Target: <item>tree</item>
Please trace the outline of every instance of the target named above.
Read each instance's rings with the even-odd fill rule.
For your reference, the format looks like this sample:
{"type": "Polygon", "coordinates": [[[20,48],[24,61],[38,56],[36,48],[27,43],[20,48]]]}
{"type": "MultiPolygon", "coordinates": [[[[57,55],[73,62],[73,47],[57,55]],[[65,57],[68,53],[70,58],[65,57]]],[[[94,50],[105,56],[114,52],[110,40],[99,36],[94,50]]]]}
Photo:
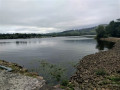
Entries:
{"type": "Polygon", "coordinates": [[[120,21],[119,23],[120,19],[117,19],[116,23],[115,21],[111,21],[107,26],[98,26],[97,30],[96,28],[97,37],[98,39],[104,37],[120,37],[120,21]]]}
{"type": "Polygon", "coordinates": [[[101,25],[100,26],[99,25],[97,29],[96,27],[97,38],[101,38],[106,36],[105,27],[101,25]]]}
{"type": "Polygon", "coordinates": [[[116,20],[118,21],[116,22],[120,22],[120,18],[116,20]]]}
{"type": "Polygon", "coordinates": [[[117,30],[117,37],[120,37],[120,25],[116,28],[117,30]]]}

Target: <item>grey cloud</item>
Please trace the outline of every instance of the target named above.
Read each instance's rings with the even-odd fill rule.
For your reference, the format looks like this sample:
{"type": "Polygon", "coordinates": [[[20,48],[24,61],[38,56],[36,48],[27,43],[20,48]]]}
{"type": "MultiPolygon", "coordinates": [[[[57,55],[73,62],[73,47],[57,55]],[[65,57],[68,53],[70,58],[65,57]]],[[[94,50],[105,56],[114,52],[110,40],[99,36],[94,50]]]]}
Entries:
{"type": "MultiPolygon", "coordinates": [[[[120,9],[119,11],[120,5],[120,4],[119,0],[0,0],[0,26],[4,27],[4,30],[6,30],[7,31],[2,31],[3,29],[3,28],[0,28],[1,33],[2,32],[7,32],[8,29],[5,28],[11,27],[12,27],[13,31],[18,32],[21,28],[21,32],[23,31],[31,32],[31,27],[36,27],[37,29],[37,32],[47,32],[62,31],[67,29],[78,28],[78,27],[81,28],[90,26],[104,23],[108,23],[111,20],[119,18],[120,14],[120,9]],[[27,28],[23,29],[23,28],[27,26],[27,28]],[[19,26],[18,28],[15,27],[19,26]],[[19,27],[20,26],[22,26],[23,27],[19,27]],[[28,28],[29,26],[29,30],[28,28]]],[[[33,33],[36,29],[34,28],[33,28],[33,33]]]]}

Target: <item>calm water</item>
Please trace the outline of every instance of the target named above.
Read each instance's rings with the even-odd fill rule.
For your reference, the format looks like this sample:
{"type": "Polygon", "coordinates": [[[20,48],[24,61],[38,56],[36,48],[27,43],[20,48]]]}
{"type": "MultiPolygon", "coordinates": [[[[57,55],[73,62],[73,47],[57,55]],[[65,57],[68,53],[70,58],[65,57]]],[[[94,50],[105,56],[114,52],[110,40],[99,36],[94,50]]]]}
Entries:
{"type": "MultiPolygon", "coordinates": [[[[102,43],[103,42],[95,42],[97,41],[92,38],[84,37],[54,37],[50,38],[44,38],[26,39],[14,39],[4,40],[0,40],[0,59],[5,60],[11,62],[18,63],[18,64],[27,68],[30,70],[39,67],[39,63],[37,62],[44,60],[50,63],[58,65],[59,64],[66,68],[67,70],[67,76],[69,76],[74,73],[74,71],[73,64],[74,64],[78,63],[81,58],[89,54],[92,54],[99,51],[99,49],[103,49],[101,50],[107,49],[107,44],[106,46],[102,45],[98,45],[102,43]]],[[[42,75],[42,73],[39,74],[42,75]]]]}

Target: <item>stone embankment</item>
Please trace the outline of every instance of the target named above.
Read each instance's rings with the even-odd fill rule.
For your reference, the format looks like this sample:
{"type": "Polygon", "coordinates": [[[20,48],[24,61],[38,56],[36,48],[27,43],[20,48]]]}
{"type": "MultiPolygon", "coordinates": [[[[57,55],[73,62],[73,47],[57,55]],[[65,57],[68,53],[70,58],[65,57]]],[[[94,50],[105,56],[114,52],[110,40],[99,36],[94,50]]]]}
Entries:
{"type": "Polygon", "coordinates": [[[110,38],[112,39],[108,38],[110,39],[101,39],[104,40],[109,41],[116,42],[116,43],[113,49],[106,51],[102,51],[98,53],[93,54],[86,56],[81,60],[80,61],[77,67],[77,70],[75,74],[71,77],[71,82],[75,84],[77,88],[78,86],[79,88],[79,90],[120,90],[120,38],[119,40],[115,38],[110,38]]]}

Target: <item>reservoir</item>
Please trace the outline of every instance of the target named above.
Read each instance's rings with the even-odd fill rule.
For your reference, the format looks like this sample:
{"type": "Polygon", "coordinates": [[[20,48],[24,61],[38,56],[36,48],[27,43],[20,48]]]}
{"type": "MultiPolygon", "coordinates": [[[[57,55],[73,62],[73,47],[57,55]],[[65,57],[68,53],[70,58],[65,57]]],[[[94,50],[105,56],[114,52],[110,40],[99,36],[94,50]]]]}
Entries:
{"type": "MultiPolygon", "coordinates": [[[[68,79],[75,71],[75,66],[79,61],[81,59],[85,56],[91,54],[93,54],[102,50],[107,50],[108,48],[112,48],[113,44],[109,43],[97,42],[93,37],[77,36],[70,36],[68,37],[57,37],[41,38],[23,39],[4,39],[0,40],[0,59],[3,60],[7,60],[5,61],[16,63],[28,69],[29,71],[33,71],[37,72],[46,79],[50,82],[54,82],[54,80],[48,77],[48,71],[50,70],[47,71],[41,67],[41,62],[47,63],[47,64],[59,66],[65,69],[65,75],[63,76],[67,76],[68,79]],[[104,44],[106,45],[101,45],[101,43],[104,44]],[[50,79],[52,80],[50,81],[49,79],[50,79]],[[40,71],[42,70],[44,71],[40,71]]],[[[49,68],[48,66],[47,68],[49,68]]]]}

